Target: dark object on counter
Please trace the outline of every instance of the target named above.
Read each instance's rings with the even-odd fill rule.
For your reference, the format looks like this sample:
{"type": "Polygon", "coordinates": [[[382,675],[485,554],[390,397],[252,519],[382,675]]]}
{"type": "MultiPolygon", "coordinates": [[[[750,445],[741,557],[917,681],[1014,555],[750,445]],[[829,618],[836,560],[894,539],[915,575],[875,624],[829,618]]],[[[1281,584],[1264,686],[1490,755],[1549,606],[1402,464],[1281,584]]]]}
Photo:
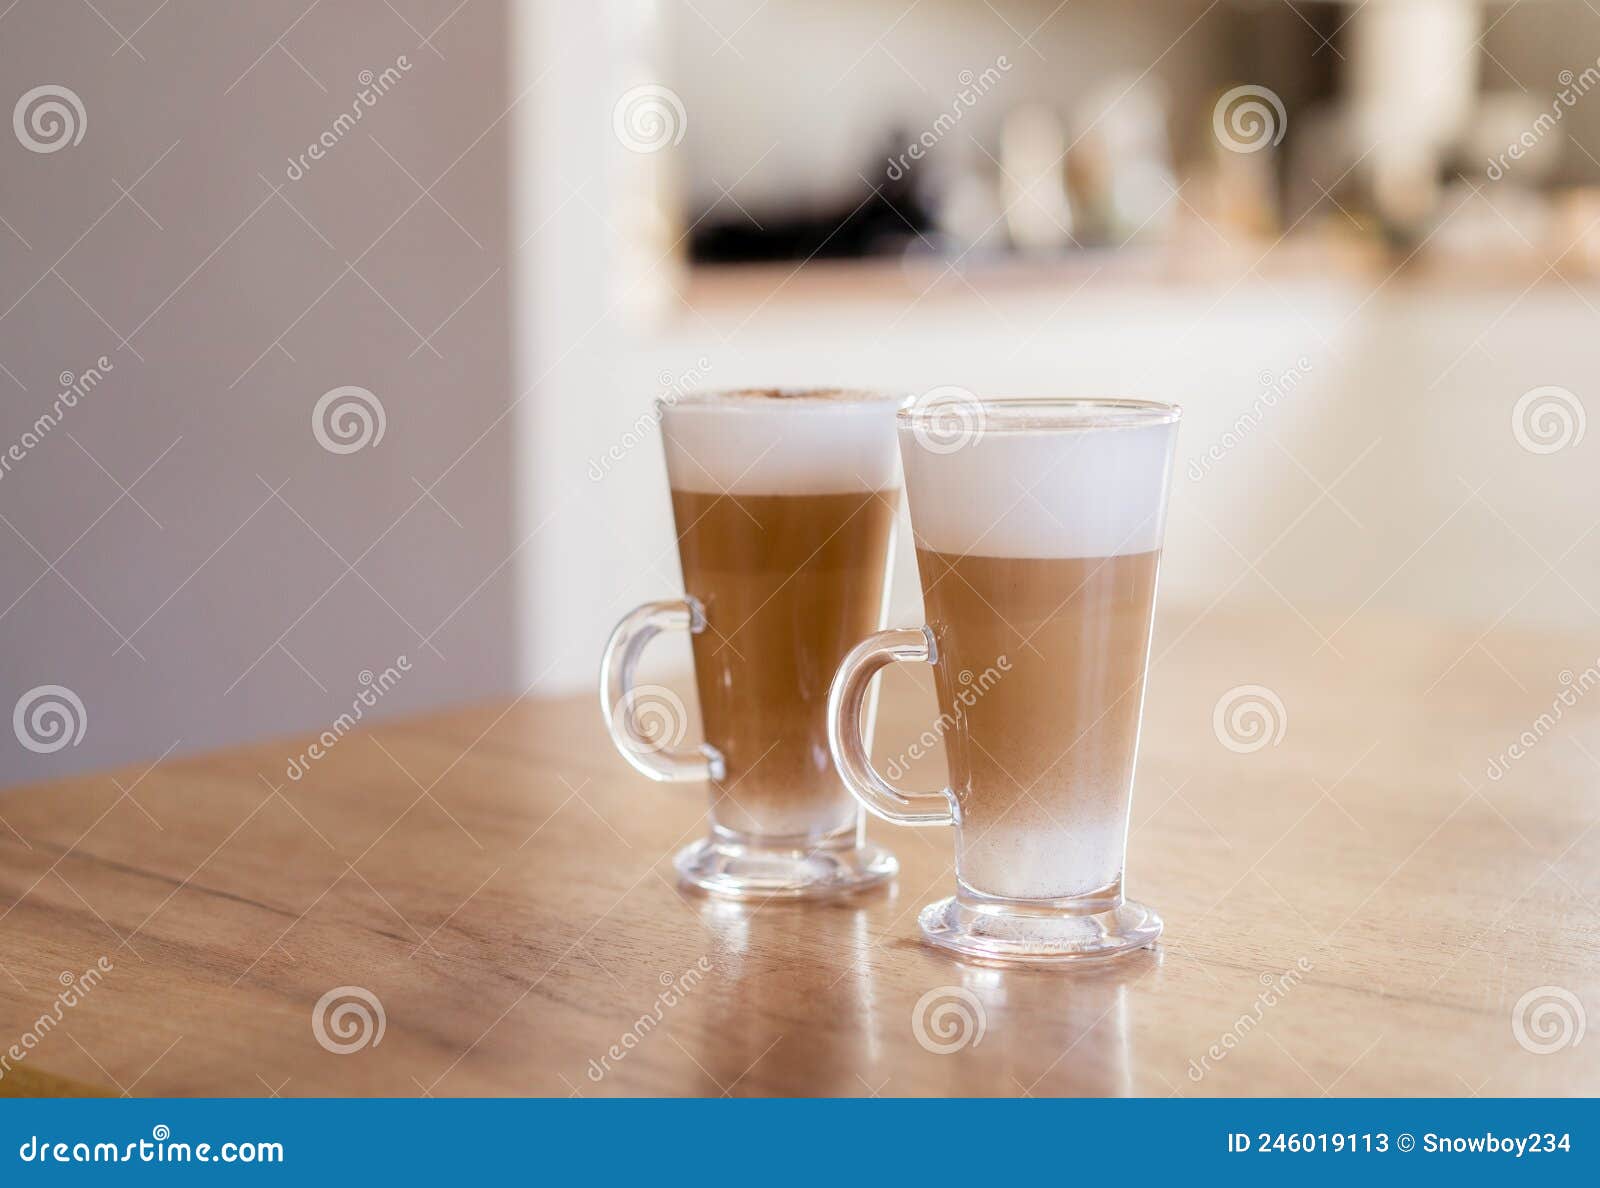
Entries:
{"type": "MultiPolygon", "coordinates": [[[[737,207],[703,217],[690,235],[690,257],[694,263],[725,263],[872,257],[897,254],[935,229],[933,215],[914,185],[914,167],[897,178],[886,176],[879,155],[860,174],[878,185],[876,194],[867,182],[835,207],[814,211],[784,210],[754,213],[759,225],[737,207]]],[[[904,140],[891,138],[893,144],[902,145],[904,140]]]]}

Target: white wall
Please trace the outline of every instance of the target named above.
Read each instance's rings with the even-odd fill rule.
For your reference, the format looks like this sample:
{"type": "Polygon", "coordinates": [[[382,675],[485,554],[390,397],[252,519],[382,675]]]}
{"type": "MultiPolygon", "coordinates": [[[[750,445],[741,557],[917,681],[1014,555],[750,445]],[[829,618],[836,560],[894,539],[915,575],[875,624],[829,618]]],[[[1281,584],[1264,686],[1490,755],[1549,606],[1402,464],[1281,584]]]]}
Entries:
{"type": "Polygon", "coordinates": [[[509,431],[484,433],[508,404],[508,60],[503,3],[392,9],[379,0],[308,7],[299,0],[227,6],[178,0],[153,12],[102,6],[128,44],[84,4],[26,3],[7,8],[0,31],[0,95],[5,113],[33,85],[62,84],[80,96],[87,117],[81,142],[48,154],[28,151],[5,124],[0,153],[0,453],[19,441],[59,393],[59,372],[79,374],[104,354],[112,368],[0,481],[0,785],[324,725],[352,706],[364,671],[380,673],[404,653],[413,667],[375,709],[385,716],[517,688],[512,575],[497,568],[513,547],[509,431]],[[22,748],[9,726],[14,703],[32,687],[68,686],[88,712],[82,743],[48,755],[22,748]],[[310,428],[315,401],[341,384],[370,389],[387,412],[382,442],[343,456],[321,449],[310,428]],[[411,68],[297,181],[287,165],[356,101],[362,71],[380,72],[404,55],[411,68]]]}

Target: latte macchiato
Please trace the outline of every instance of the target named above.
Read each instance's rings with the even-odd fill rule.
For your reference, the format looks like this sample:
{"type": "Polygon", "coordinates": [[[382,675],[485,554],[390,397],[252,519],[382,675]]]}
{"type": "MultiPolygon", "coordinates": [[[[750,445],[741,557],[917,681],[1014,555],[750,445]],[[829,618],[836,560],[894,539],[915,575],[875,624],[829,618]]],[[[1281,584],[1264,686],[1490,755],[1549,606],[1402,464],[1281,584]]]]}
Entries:
{"type": "Polygon", "coordinates": [[[1160,917],[1123,897],[1123,869],[1177,413],[1175,407],[1134,401],[982,401],[954,390],[962,400],[910,404],[899,413],[900,444],[926,613],[925,627],[879,632],[849,652],[830,693],[830,746],[846,783],[868,809],[899,824],[956,826],[957,895],[924,909],[919,920],[928,941],[974,957],[1049,964],[1105,956],[1148,945],[1160,935],[1160,917]],[[873,771],[859,730],[873,673],[898,660],[933,664],[951,784],[940,794],[903,794],[873,771]]]}
{"type": "Polygon", "coordinates": [[[961,882],[981,894],[1018,899],[1057,899],[1119,892],[1153,608],[1172,433],[1170,424],[1045,433],[1023,421],[999,425],[958,451],[943,456],[921,447],[912,431],[902,428],[901,437],[926,614],[937,652],[935,675],[942,712],[953,713],[963,672],[982,672],[1004,655],[1010,664],[1002,679],[965,706],[947,740],[952,786],[961,819],[957,858],[961,882]]]}
{"type": "Polygon", "coordinates": [[[715,402],[672,410],[664,421],[664,440],[685,588],[703,606],[707,627],[693,637],[694,661],[706,742],[722,755],[724,770],[713,795],[712,824],[733,833],[799,841],[854,828],[859,809],[833,772],[823,715],[829,681],[846,650],[881,623],[891,541],[899,500],[892,403],[848,392],[751,391],[730,394],[715,402]]]}
{"type": "MultiPolygon", "coordinates": [[[[675,604],[648,604],[620,625],[609,650],[603,698],[622,703],[631,684],[631,655],[666,621],[689,627],[704,737],[703,758],[630,756],[635,766],[666,779],[704,778],[710,786],[711,836],[677,856],[681,876],[704,889],[735,896],[831,894],[882,880],[896,869],[891,856],[865,844],[861,811],[835,773],[828,745],[825,713],[829,683],[846,650],[881,625],[900,488],[892,398],[862,392],[753,390],[695,395],[661,407],[661,424],[678,546],[688,600],[675,604]]],[[[613,728],[613,737],[626,746],[630,732],[613,728]]]]}

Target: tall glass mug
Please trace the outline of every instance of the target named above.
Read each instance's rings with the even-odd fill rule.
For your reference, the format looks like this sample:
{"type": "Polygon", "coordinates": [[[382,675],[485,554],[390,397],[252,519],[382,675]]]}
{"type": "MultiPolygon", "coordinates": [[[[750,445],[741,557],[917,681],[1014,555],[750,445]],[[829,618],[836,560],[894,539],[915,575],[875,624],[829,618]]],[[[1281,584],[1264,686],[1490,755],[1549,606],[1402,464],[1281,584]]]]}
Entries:
{"type": "Polygon", "coordinates": [[[636,769],[659,781],[707,781],[711,792],[710,835],[677,854],[676,867],[683,880],[707,891],[740,898],[797,897],[844,893],[882,881],[898,870],[892,855],[865,842],[863,813],[836,773],[829,751],[825,713],[830,679],[850,645],[882,626],[899,494],[894,397],[868,392],[747,390],[693,395],[658,404],[686,598],[644,604],[622,619],[608,643],[601,674],[601,706],[615,746],[636,769]],[[705,743],[683,747],[683,704],[668,690],[634,683],[639,656],[652,638],[667,627],[690,631],[705,743]]]}
{"type": "Polygon", "coordinates": [[[1180,411],[1175,406],[1127,400],[975,400],[907,404],[898,414],[899,437],[927,620],[921,629],[880,631],[850,651],[833,682],[828,715],[831,747],[842,778],[867,809],[892,823],[955,826],[957,894],[923,909],[919,923],[928,942],[975,958],[1049,965],[1106,956],[1153,944],[1163,927],[1155,912],[1123,896],[1124,858],[1170,473],[1180,411]],[[951,783],[941,794],[900,794],[871,767],[861,725],[873,675],[894,660],[932,664],[951,783]]]}

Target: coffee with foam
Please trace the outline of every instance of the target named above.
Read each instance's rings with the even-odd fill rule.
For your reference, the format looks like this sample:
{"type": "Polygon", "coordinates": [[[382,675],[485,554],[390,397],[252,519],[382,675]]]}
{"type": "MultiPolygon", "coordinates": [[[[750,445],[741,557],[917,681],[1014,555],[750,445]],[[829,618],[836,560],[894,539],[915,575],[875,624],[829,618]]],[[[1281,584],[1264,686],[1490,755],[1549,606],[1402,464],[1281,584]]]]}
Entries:
{"type": "Polygon", "coordinates": [[[957,874],[966,893],[989,899],[1118,902],[1168,484],[1176,433],[1176,411],[1162,406],[1057,403],[1031,410],[1023,401],[982,406],[983,425],[968,425],[965,437],[938,436],[915,408],[901,412],[900,438],[941,711],[955,725],[944,736],[958,816],[957,874]],[[971,673],[1001,673],[975,687],[971,673]]]}
{"type": "Polygon", "coordinates": [[[847,390],[752,389],[693,396],[663,408],[663,427],[669,482],[674,490],[709,494],[790,495],[888,490],[899,487],[894,431],[896,398],[877,393],[847,390]]]}
{"type": "Polygon", "coordinates": [[[695,672],[706,742],[721,757],[722,775],[712,784],[712,831],[720,843],[739,847],[787,845],[798,849],[855,844],[860,810],[836,775],[828,749],[824,712],[829,681],[847,649],[881,625],[900,485],[894,428],[896,398],[864,392],[752,390],[690,397],[664,408],[662,426],[685,589],[702,606],[706,625],[693,636],[695,672]]]}
{"type": "Polygon", "coordinates": [[[902,415],[899,431],[908,497],[915,511],[914,528],[918,544],[946,554],[1046,558],[1105,557],[1154,551],[1161,545],[1176,421],[1084,426],[1041,427],[1022,409],[1003,419],[996,413],[967,441],[931,444],[923,425],[902,415]]]}

